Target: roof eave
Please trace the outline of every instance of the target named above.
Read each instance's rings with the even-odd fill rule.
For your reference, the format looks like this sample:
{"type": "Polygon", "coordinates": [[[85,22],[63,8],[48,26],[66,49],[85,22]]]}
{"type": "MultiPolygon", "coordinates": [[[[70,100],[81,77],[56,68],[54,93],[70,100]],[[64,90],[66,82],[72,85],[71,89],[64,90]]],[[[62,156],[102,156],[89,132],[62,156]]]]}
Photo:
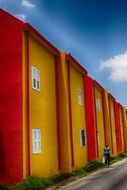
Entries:
{"type": "Polygon", "coordinates": [[[52,44],[44,37],[33,27],[28,23],[24,23],[24,30],[27,30],[31,32],[37,36],[45,45],[46,43],[46,47],[47,46],[51,49],[53,50],[54,54],[55,54],[59,55],[60,53],[60,51],[52,44]]]}
{"type": "Polygon", "coordinates": [[[100,89],[102,91],[104,91],[104,88],[95,80],[93,80],[94,85],[100,89]]]}
{"type": "Polygon", "coordinates": [[[74,63],[83,74],[87,75],[87,70],[82,66],[80,64],[70,53],[66,53],[65,55],[65,59],[72,62],[73,63],[74,63]]]}

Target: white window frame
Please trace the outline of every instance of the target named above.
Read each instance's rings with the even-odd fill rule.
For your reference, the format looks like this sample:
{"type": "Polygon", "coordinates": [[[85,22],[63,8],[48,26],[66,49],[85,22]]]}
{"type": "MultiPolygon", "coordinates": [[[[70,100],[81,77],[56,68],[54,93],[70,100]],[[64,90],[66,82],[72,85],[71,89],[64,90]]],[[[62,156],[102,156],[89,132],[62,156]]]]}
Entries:
{"type": "Polygon", "coordinates": [[[82,90],[78,88],[77,91],[78,104],[81,105],[83,105],[83,94],[82,90]]]}
{"type": "Polygon", "coordinates": [[[99,98],[96,98],[96,112],[99,112],[101,109],[101,102],[99,98]]]}
{"type": "Polygon", "coordinates": [[[33,153],[41,153],[41,130],[36,128],[35,128],[33,129],[32,130],[32,139],[33,153]]]}
{"type": "Polygon", "coordinates": [[[33,66],[32,67],[32,88],[35,90],[40,91],[40,70],[33,66]],[[38,87],[38,85],[39,85],[39,86],[38,87]]]}
{"type": "Polygon", "coordinates": [[[82,147],[86,146],[87,142],[86,131],[86,129],[80,129],[80,146],[82,147]],[[84,138],[83,140],[82,132],[84,132],[84,138]],[[84,142],[83,143],[83,141],[84,141],[84,142]]]}

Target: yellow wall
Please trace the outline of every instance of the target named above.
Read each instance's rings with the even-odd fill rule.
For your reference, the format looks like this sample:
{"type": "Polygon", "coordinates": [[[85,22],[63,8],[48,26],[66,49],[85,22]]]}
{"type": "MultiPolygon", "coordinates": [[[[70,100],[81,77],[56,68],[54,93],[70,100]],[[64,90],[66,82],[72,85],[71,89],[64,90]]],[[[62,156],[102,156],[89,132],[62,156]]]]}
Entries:
{"type": "Polygon", "coordinates": [[[121,107],[119,111],[120,115],[120,125],[121,133],[122,147],[122,153],[124,150],[124,135],[123,130],[124,126],[123,121],[123,112],[121,107]]]}
{"type": "Polygon", "coordinates": [[[72,170],[72,157],[71,153],[70,136],[70,126],[69,109],[69,102],[68,87],[67,70],[67,66],[65,62],[65,54],[63,51],[61,54],[61,62],[60,60],[58,67],[59,65],[58,79],[59,77],[59,95],[60,99],[59,108],[59,112],[60,130],[60,144],[62,148],[61,149],[61,171],[66,172],[71,172],[72,170]]]}
{"type": "MultiPolygon", "coordinates": [[[[104,128],[104,121],[103,108],[102,101],[103,103],[102,97],[102,93],[100,89],[95,86],[95,102],[97,98],[98,99],[100,100],[100,110],[96,111],[96,119],[97,129],[98,149],[98,155],[100,159],[102,156],[103,156],[105,144],[104,128]]],[[[96,102],[95,103],[96,105],[96,102]]]]}
{"type": "Polygon", "coordinates": [[[110,146],[111,154],[112,152],[112,137],[111,136],[112,134],[110,120],[110,113],[109,106],[108,93],[105,89],[104,92],[104,117],[107,119],[104,120],[105,124],[105,136],[106,140],[105,138],[105,143],[109,145],[110,146]]]}
{"type": "Polygon", "coordinates": [[[56,116],[56,107],[55,84],[55,71],[54,56],[36,40],[31,36],[30,37],[29,57],[30,89],[30,143],[30,151],[31,149],[30,155],[31,175],[46,176],[54,175],[58,173],[58,160],[57,139],[56,116]],[[32,129],[33,129],[36,128],[41,129],[41,153],[36,153],[36,154],[32,152],[32,129]],[[31,71],[32,66],[33,66],[40,70],[40,91],[37,91],[32,88],[32,69],[31,71]]]}
{"type": "Polygon", "coordinates": [[[87,145],[81,147],[80,142],[80,131],[81,129],[85,129],[86,131],[86,126],[85,111],[84,92],[83,76],[71,63],[70,68],[70,83],[71,97],[71,101],[72,119],[72,129],[73,141],[74,159],[74,167],[81,167],[87,164],[87,145]],[[78,102],[78,90],[79,88],[82,92],[82,104],[81,106],[78,102]]]}
{"type": "Polygon", "coordinates": [[[112,152],[114,156],[117,154],[117,150],[116,139],[116,135],[115,122],[114,107],[114,103],[112,99],[110,98],[109,97],[109,102],[110,116],[111,127],[112,133],[112,143],[113,147],[112,148],[112,152]]]}

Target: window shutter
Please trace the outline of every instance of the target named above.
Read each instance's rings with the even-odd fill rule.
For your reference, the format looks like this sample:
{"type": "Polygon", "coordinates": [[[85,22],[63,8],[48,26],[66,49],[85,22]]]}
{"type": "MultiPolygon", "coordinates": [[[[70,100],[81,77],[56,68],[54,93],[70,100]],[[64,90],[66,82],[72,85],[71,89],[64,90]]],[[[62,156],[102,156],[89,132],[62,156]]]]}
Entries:
{"type": "Polygon", "coordinates": [[[96,100],[96,111],[99,112],[100,110],[100,99],[98,97],[96,100]]]}
{"type": "Polygon", "coordinates": [[[32,137],[33,135],[32,139],[33,143],[32,141],[33,147],[33,153],[40,153],[41,151],[41,133],[40,129],[33,129],[32,132],[32,137]]]}

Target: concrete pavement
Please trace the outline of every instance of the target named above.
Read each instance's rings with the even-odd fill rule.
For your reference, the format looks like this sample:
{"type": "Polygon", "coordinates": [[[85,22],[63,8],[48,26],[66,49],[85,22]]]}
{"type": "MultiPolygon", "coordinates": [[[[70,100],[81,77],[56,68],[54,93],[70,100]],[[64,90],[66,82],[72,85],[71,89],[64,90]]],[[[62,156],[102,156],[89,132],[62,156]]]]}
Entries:
{"type": "Polygon", "coordinates": [[[112,165],[108,168],[103,168],[97,171],[93,172],[89,175],[79,179],[65,186],[61,186],[61,187],[55,189],[64,190],[79,190],[77,189],[84,190],[107,190],[114,189],[116,190],[119,185],[119,190],[121,189],[122,190],[127,189],[127,185],[126,181],[127,177],[127,159],[123,159],[122,161],[118,161],[118,162],[112,165]],[[124,185],[124,187],[121,186],[124,185]]]}

